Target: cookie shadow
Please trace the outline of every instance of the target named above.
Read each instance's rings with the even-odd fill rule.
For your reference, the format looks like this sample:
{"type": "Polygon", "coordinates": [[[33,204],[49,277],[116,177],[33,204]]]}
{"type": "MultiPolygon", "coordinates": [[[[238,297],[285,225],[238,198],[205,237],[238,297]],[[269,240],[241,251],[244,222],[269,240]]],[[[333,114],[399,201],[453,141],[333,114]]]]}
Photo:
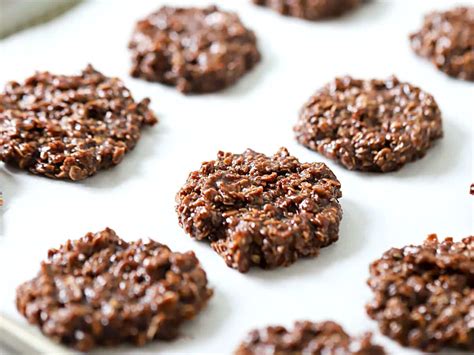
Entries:
{"type": "Polygon", "coordinates": [[[459,152],[466,148],[466,142],[469,136],[450,120],[443,120],[443,128],[444,134],[442,138],[435,141],[433,145],[427,152],[423,158],[407,164],[399,170],[390,174],[398,178],[408,178],[432,176],[441,176],[457,169],[461,165],[461,161],[459,152]]]}
{"type": "Polygon", "coordinates": [[[159,152],[164,133],[158,122],[158,125],[144,130],[134,149],[126,153],[122,161],[117,165],[108,169],[99,171],[95,175],[84,180],[78,183],[88,188],[92,188],[103,189],[116,187],[123,183],[143,174],[143,167],[147,164],[151,164],[152,157],[155,157],[157,152],[159,152]]]}
{"type": "Polygon", "coordinates": [[[377,20],[384,14],[389,12],[392,5],[390,1],[387,1],[363,0],[361,5],[353,10],[346,13],[335,19],[341,19],[341,25],[347,25],[352,27],[357,24],[363,23],[365,25],[372,20],[377,20]]]}
{"type": "Polygon", "coordinates": [[[195,342],[209,337],[209,334],[217,334],[219,329],[224,327],[225,320],[229,318],[229,314],[232,312],[232,308],[228,300],[222,292],[218,289],[214,287],[214,293],[207,306],[197,317],[190,322],[186,323],[181,330],[180,337],[174,341],[166,344],[166,349],[162,350],[167,353],[169,352],[182,353],[189,352],[189,349],[197,349],[195,342]]]}
{"type": "Polygon", "coordinates": [[[276,57],[268,47],[258,46],[261,54],[261,60],[248,72],[233,85],[227,88],[220,93],[221,96],[226,97],[233,96],[250,95],[260,87],[264,87],[261,84],[265,78],[270,76],[273,70],[276,66],[276,57]]]}
{"type": "MultiPolygon", "coordinates": [[[[1,177],[8,175],[12,180],[14,175],[26,175],[30,178],[35,179],[48,179],[57,183],[81,185],[88,188],[113,188],[131,179],[135,176],[142,174],[142,167],[149,162],[150,158],[156,155],[156,151],[160,151],[159,147],[164,138],[163,129],[159,127],[157,132],[151,132],[158,127],[150,127],[142,132],[141,137],[134,148],[125,155],[122,161],[117,165],[104,170],[99,170],[96,174],[81,181],[77,182],[69,180],[58,180],[35,174],[10,166],[6,167],[5,165],[0,169],[1,177]]],[[[4,188],[2,184],[3,178],[0,181],[0,192],[4,191],[4,199],[6,199],[4,188]]],[[[12,184],[5,183],[9,190],[13,189],[12,184]]],[[[9,196],[14,195],[14,192],[8,192],[9,196]]]]}
{"type": "Polygon", "coordinates": [[[17,181],[15,180],[15,176],[12,172],[7,169],[6,165],[2,164],[0,167],[0,199],[2,199],[2,203],[0,203],[0,237],[5,236],[5,215],[8,210],[12,200],[17,193],[18,185],[17,181]]]}
{"type": "Polygon", "coordinates": [[[254,268],[249,271],[249,277],[255,278],[265,282],[285,282],[290,278],[299,278],[307,276],[313,276],[326,271],[330,269],[332,265],[352,256],[364,247],[365,243],[365,230],[367,216],[357,203],[351,200],[342,198],[341,203],[343,210],[343,218],[341,222],[339,234],[339,240],[335,243],[327,247],[320,250],[320,255],[314,258],[300,259],[293,264],[285,268],[279,268],[271,270],[265,270],[254,268]]]}
{"type": "Polygon", "coordinates": [[[196,349],[200,348],[194,342],[208,338],[210,334],[216,334],[223,326],[224,321],[228,318],[231,308],[230,304],[223,294],[219,290],[214,288],[214,294],[205,308],[193,319],[184,323],[180,329],[180,333],[177,338],[169,341],[165,340],[156,340],[142,347],[138,348],[131,345],[125,345],[112,348],[99,348],[89,354],[122,354],[126,353],[141,354],[149,354],[156,353],[159,349],[159,352],[168,354],[172,353],[181,354],[185,354],[189,353],[189,349],[196,349]]]}

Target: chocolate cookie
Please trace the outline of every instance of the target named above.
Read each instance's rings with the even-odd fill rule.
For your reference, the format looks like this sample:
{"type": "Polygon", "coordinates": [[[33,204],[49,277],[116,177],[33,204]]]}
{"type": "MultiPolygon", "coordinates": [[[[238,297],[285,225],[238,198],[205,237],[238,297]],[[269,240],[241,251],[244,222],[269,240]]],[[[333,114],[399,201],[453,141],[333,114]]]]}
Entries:
{"type": "Polygon", "coordinates": [[[410,39],[412,48],[417,54],[428,59],[440,70],[451,76],[466,80],[474,81],[474,7],[459,7],[443,12],[433,12],[425,16],[422,28],[417,32],[410,35],[410,39]]]}
{"type": "Polygon", "coordinates": [[[255,354],[278,355],[293,354],[291,355],[308,354],[346,354],[369,355],[385,355],[383,347],[373,344],[371,340],[371,333],[366,333],[361,337],[357,338],[353,338],[348,335],[341,326],[334,322],[330,321],[315,323],[308,321],[295,322],[294,328],[289,331],[285,328],[281,326],[273,326],[258,330],[251,331],[235,352],[236,355],[251,355],[255,354]]]}
{"type": "Polygon", "coordinates": [[[135,146],[140,137],[142,126],[155,124],[158,120],[148,106],[150,101],[146,99],[136,103],[129,91],[119,79],[106,77],[89,65],[79,76],[54,75],[48,72],[38,73],[28,79],[22,84],[11,82],[6,85],[4,93],[0,94],[0,160],[33,173],[57,179],[82,180],[95,174],[98,170],[105,169],[120,163],[126,153],[135,146]]]}
{"type": "Polygon", "coordinates": [[[306,1],[298,0],[252,0],[255,4],[268,7],[277,12],[283,15],[291,16],[301,18],[308,20],[317,20],[339,16],[351,10],[359,5],[363,1],[359,0],[304,0],[306,1]]]}
{"type": "Polygon", "coordinates": [[[405,346],[415,347],[431,352],[450,347],[474,351],[474,235],[455,243],[450,237],[440,243],[435,235],[430,235],[421,247],[411,245],[400,249],[393,248],[384,253],[382,257],[371,264],[368,283],[374,294],[374,300],[366,306],[370,317],[378,321],[380,329],[384,334],[405,346]]]}
{"type": "Polygon", "coordinates": [[[166,246],[151,240],[147,242],[140,240],[128,243],[118,237],[112,229],[107,229],[95,234],[90,233],[77,241],[69,241],[58,249],[49,249],[47,261],[42,262],[40,270],[36,277],[18,287],[16,301],[18,310],[27,318],[29,322],[38,326],[44,334],[55,340],[85,352],[96,346],[109,346],[127,342],[142,345],[154,339],[171,339],[177,336],[178,328],[183,321],[193,318],[207,302],[213,292],[207,286],[206,275],[193,252],[181,253],[173,252],[166,246]]]}
{"type": "Polygon", "coordinates": [[[214,6],[204,8],[183,8],[163,7],[137,23],[129,45],[132,53],[132,63],[131,75],[150,81],[154,81],[174,86],[180,91],[186,93],[202,93],[218,91],[234,83],[259,62],[260,56],[257,46],[254,32],[246,28],[235,13],[222,11],[214,6]]]}
{"type": "Polygon", "coordinates": [[[267,269],[289,265],[302,257],[314,257],[319,253],[320,248],[328,246],[338,239],[339,224],[342,217],[342,209],[337,200],[341,196],[340,183],[330,169],[324,163],[301,163],[294,157],[290,156],[284,147],[271,157],[247,149],[243,154],[218,152],[217,160],[203,163],[200,169],[191,173],[186,183],[177,195],[177,211],[180,225],[196,240],[207,240],[215,251],[223,257],[228,266],[235,268],[242,272],[247,272],[252,265],[267,269]]]}
{"type": "Polygon", "coordinates": [[[316,92],[303,107],[294,130],[298,141],[303,145],[341,163],[347,169],[364,171],[387,172],[399,169],[407,163],[423,157],[434,141],[442,136],[442,128],[441,113],[436,102],[431,95],[408,83],[404,83],[393,77],[383,80],[359,80],[346,76],[332,81],[316,92]]]}

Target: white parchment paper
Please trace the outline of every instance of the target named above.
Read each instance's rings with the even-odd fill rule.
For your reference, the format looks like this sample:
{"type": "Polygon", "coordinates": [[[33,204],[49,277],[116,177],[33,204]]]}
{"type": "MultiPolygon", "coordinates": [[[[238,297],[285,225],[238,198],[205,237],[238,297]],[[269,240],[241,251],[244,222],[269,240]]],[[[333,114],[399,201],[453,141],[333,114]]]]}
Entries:
{"type": "MultiPolygon", "coordinates": [[[[6,202],[0,209],[0,310],[27,324],[16,312],[14,302],[16,286],[36,273],[49,248],[110,225],[125,240],[151,237],[179,251],[194,250],[204,266],[215,293],[208,306],[195,320],[183,327],[182,337],[173,342],[156,342],[145,347],[140,352],[187,353],[230,353],[250,329],[271,324],[291,325],[297,319],[336,320],[353,334],[369,330],[374,331],[376,339],[393,353],[413,353],[380,334],[375,323],[365,313],[364,306],[371,296],[366,283],[369,262],[391,247],[421,242],[430,233],[460,238],[473,233],[473,197],[467,192],[474,179],[473,160],[474,84],[449,78],[411,52],[407,35],[419,27],[424,13],[454,5],[459,2],[415,0],[373,1],[348,16],[330,21],[310,22],[280,16],[271,11],[254,6],[247,0],[213,0],[223,8],[237,11],[245,23],[257,33],[263,61],[234,87],[220,93],[198,96],[184,96],[171,88],[130,78],[128,74],[130,63],[127,43],[135,21],[165,3],[203,5],[210,2],[201,0],[135,1],[102,0],[85,2],[57,20],[18,34],[0,42],[0,85],[11,79],[21,81],[36,70],[48,70],[58,73],[77,73],[89,63],[107,75],[122,77],[137,99],[149,96],[161,122],[145,132],[136,149],[118,166],[80,183],[70,183],[34,176],[0,164],[0,187],[6,202]],[[215,158],[218,150],[241,152],[247,147],[272,155],[282,145],[302,161],[325,161],[342,182],[344,216],[338,243],[321,251],[319,258],[297,262],[292,267],[270,271],[254,270],[244,275],[225,266],[223,260],[204,243],[195,242],[177,225],[174,197],[190,171],[199,168],[201,162],[215,158]],[[300,107],[314,91],[335,76],[346,74],[361,78],[384,77],[395,74],[433,94],[443,113],[445,136],[419,161],[409,164],[398,172],[381,175],[352,172],[295,143],[292,131],[300,107]]],[[[124,352],[139,352],[131,347],[123,347],[124,352]]]]}

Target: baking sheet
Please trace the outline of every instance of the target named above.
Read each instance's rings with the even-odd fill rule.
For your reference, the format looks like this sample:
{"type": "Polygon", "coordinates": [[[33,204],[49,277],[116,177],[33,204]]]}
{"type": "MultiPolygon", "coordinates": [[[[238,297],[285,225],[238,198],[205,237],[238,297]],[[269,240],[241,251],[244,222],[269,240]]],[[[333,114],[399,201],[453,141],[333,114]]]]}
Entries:
{"type": "Polygon", "coordinates": [[[13,79],[21,81],[36,70],[50,70],[56,73],[77,73],[89,63],[107,75],[121,77],[138,100],[148,95],[161,121],[158,125],[143,132],[142,140],[119,166],[80,183],[53,181],[0,165],[0,188],[6,201],[0,209],[0,273],[1,277],[0,310],[24,322],[14,308],[15,287],[36,273],[49,248],[110,225],[125,240],[152,237],[179,251],[194,250],[204,266],[215,293],[208,306],[196,319],[182,328],[182,337],[173,342],[155,342],[140,350],[129,347],[119,348],[123,352],[204,353],[230,353],[250,329],[271,324],[290,325],[296,319],[324,320],[330,318],[339,322],[352,334],[373,330],[377,341],[393,353],[408,354],[416,351],[404,349],[378,332],[376,324],[366,316],[363,305],[372,297],[366,284],[369,263],[389,247],[421,242],[429,232],[459,238],[473,233],[473,199],[467,191],[474,178],[473,161],[474,84],[449,78],[412,53],[407,40],[408,34],[420,26],[423,14],[430,10],[454,6],[457,1],[373,1],[351,14],[339,19],[314,23],[280,16],[271,11],[256,7],[246,0],[213,0],[223,8],[237,11],[244,22],[256,32],[263,58],[261,63],[235,86],[221,93],[198,96],[184,96],[170,88],[133,79],[128,76],[130,62],[127,43],[135,21],[163,4],[205,5],[210,1],[131,1],[103,0],[83,3],[64,16],[48,24],[20,33],[0,42],[0,84],[13,79]],[[225,266],[223,260],[204,243],[195,242],[177,225],[174,197],[190,171],[199,168],[201,161],[215,159],[218,149],[239,153],[248,147],[272,155],[281,145],[302,161],[323,161],[331,167],[342,183],[344,215],[338,243],[323,250],[318,258],[298,262],[291,267],[272,271],[253,270],[244,275],[225,266]],[[362,78],[383,77],[395,74],[433,94],[443,113],[445,136],[421,160],[406,166],[398,172],[383,175],[352,172],[296,144],[291,131],[300,107],[314,91],[335,76],[346,74],[362,78]]]}

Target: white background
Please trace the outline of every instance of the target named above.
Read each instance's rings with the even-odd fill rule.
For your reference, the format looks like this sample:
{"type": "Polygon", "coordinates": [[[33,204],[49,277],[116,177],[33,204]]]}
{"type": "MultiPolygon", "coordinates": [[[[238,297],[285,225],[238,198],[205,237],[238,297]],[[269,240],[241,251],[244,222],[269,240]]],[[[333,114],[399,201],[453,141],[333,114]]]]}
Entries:
{"type": "Polygon", "coordinates": [[[4,192],[5,204],[0,210],[0,240],[1,310],[21,320],[14,307],[15,286],[35,275],[49,248],[109,226],[126,240],[151,237],[178,251],[194,250],[203,264],[215,293],[208,306],[195,320],[182,328],[182,336],[172,343],[156,342],[141,350],[188,353],[230,353],[250,329],[271,324],[289,325],[296,319],[338,320],[349,332],[355,334],[368,330],[374,331],[377,340],[393,353],[412,353],[379,334],[376,324],[365,314],[364,305],[372,297],[366,285],[369,263],[390,247],[422,242],[428,233],[461,238],[473,233],[473,198],[468,193],[470,183],[474,180],[473,161],[474,84],[447,77],[426,61],[415,56],[409,48],[408,34],[420,27],[424,12],[453,5],[455,1],[429,1],[423,0],[373,1],[347,16],[330,21],[310,22],[280,16],[274,12],[254,6],[247,0],[214,0],[223,8],[237,11],[245,23],[256,32],[263,61],[233,88],[212,95],[184,96],[172,88],[129,78],[130,59],[127,44],[134,22],[165,3],[204,5],[208,1],[103,1],[85,2],[54,22],[21,33],[0,42],[0,85],[11,79],[21,81],[36,70],[50,70],[56,73],[75,74],[90,63],[106,75],[122,77],[137,99],[148,96],[161,122],[156,126],[145,130],[137,148],[118,166],[79,183],[50,180],[0,165],[0,190],[4,192]],[[282,145],[302,161],[325,161],[342,182],[344,215],[338,243],[321,251],[319,258],[298,262],[287,268],[270,271],[254,270],[244,275],[225,266],[223,261],[207,244],[194,241],[178,226],[174,198],[190,171],[198,169],[202,161],[214,159],[219,149],[239,153],[248,147],[272,155],[282,145]],[[381,175],[349,171],[296,143],[292,131],[300,107],[315,90],[336,76],[346,74],[362,78],[382,78],[393,74],[432,93],[441,108],[445,135],[421,160],[407,165],[398,172],[381,175]]]}

